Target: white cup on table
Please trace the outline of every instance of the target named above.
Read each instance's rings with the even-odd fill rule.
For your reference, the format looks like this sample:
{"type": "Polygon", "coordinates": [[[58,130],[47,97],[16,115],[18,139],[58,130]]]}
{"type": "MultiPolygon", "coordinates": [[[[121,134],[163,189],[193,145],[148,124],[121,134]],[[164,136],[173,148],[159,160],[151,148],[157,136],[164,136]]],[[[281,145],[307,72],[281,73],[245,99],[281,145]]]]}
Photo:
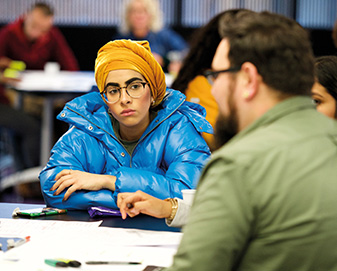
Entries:
{"type": "Polygon", "coordinates": [[[192,205],[194,197],[196,190],[194,189],[184,189],[183,191],[182,189],[183,199],[183,200],[186,204],[191,205],[192,205]]]}
{"type": "Polygon", "coordinates": [[[56,62],[48,62],[44,65],[44,69],[45,73],[50,74],[55,74],[60,72],[60,64],[56,62]]]}

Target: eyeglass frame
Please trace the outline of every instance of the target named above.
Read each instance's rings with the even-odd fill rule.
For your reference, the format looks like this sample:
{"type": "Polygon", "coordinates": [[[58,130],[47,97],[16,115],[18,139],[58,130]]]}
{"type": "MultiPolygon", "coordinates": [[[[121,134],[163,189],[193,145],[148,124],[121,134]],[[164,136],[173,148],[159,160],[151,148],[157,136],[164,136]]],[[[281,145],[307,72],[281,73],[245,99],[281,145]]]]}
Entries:
{"type": "Polygon", "coordinates": [[[218,76],[220,73],[231,72],[237,72],[241,70],[241,67],[230,67],[230,68],[222,70],[214,71],[210,70],[206,70],[203,74],[207,79],[210,84],[213,85],[215,80],[218,76]],[[210,79],[213,78],[215,79],[210,79]]]}
{"type": "Polygon", "coordinates": [[[132,82],[128,84],[127,85],[122,87],[118,86],[119,87],[115,86],[115,87],[118,91],[119,92],[119,96],[117,100],[115,102],[111,102],[108,100],[106,87],[108,87],[109,83],[105,88],[101,94],[101,95],[105,102],[109,103],[110,104],[114,104],[118,102],[120,100],[121,96],[121,90],[124,88],[129,97],[136,99],[140,98],[144,93],[144,92],[138,97],[134,97],[130,95],[127,89],[129,85],[133,84],[134,83],[139,83],[143,86],[143,90],[146,88],[144,87],[150,83],[146,82],[143,82],[135,81],[137,82],[132,82]],[[105,93],[106,97],[105,99],[104,95],[105,93]]]}

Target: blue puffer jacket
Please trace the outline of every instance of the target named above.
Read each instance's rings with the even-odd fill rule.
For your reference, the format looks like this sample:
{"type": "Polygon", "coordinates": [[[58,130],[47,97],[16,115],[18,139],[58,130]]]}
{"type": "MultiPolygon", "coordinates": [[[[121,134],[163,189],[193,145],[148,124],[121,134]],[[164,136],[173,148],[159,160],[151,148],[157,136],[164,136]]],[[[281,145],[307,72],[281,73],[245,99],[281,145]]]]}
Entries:
{"type": "Polygon", "coordinates": [[[93,92],[74,99],[66,104],[62,112],[58,115],[58,119],[70,123],[70,128],[58,141],[53,148],[50,160],[40,174],[41,187],[46,204],[54,207],[70,209],[86,209],[91,206],[104,206],[117,209],[116,202],[118,192],[132,192],[140,190],[159,198],[177,197],[182,198],[181,189],[195,188],[202,168],[210,155],[209,149],[200,132],[212,132],[212,127],[205,119],[205,111],[201,106],[185,101],[185,96],[178,91],[167,89],[166,96],[161,104],[162,108],[158,112],[157,116],[149,125],[136,146],[131,157],[117,138],[112,127],[111,120],[107,112],[108,108],[98,92],[93,92]],[[79,170],[96,174],[116,175],[115,192],[105,189],[97,191],[80,190],[73,193],[66,202],[62,202],[65,191],[54,197],[54,191],[48,191],[55,182],[54,178],[60,171],[66,169],[79,170]]]}

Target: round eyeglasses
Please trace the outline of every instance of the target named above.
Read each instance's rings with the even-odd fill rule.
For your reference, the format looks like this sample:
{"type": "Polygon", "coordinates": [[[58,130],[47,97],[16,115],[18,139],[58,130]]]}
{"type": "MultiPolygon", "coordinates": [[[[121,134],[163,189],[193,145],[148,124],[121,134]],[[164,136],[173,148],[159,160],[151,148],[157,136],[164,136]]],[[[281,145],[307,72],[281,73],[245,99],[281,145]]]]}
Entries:
{"type": "Polygon", "coordinates": [[[105,88],[102,94],[103,99],[109,104],[113,104],[119,101],[121,96],[121,91],[123,88],[125,89],[127,94],[132,98],[139,98],[143,95],[145,88],[145,86],[149,83],[145,82],[133,82],[123,87],[114,86],[109,84],[105,87],[105,88]]]}
{"type": "Polygon", "coordinates": [[[216,71],[208,70],[204,72],[204,76],[207,78],[208,82],[212,85],[214,84],[214,82],[220,73],[231,72],[236,72],[240,71],[241,67],[231,67],[231,68],[223,70],[216,71]]]}

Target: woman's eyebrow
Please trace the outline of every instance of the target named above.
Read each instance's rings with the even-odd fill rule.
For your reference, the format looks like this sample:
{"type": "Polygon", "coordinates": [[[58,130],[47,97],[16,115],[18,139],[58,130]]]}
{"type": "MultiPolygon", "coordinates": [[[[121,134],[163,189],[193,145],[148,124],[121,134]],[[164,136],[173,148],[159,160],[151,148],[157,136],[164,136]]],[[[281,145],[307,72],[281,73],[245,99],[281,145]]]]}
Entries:
{"type": "Polygon", "coordinates": [[[126,81],[125,82],[126,86],[127,85],[137,80],[142,81],[144,80],[142,78],[134,77],[126,81]]]}
{"type": "Polygon", "coordinates": [[[110,82],[106,84],[105,88],[109,86],[118,87],[120,86],[118,83],[110,82]]]}
{"type": "Polygon", "coordinates": [[[316,95],[322,97],[324,97],[322,95],[316,92],[312,91],[312,95],[316,95]]]}
{"type": "MultiPolygon", "coordinates": [[[[127,85],[135,81],[143,81],[143,79],[142,78],[134,77],[130,79],[126,81],[125,80],[125,85],[127,85]]],[[[107,86],[120,87],[120,84],[115,82],[110,82],[106,84],[105,89],[107,86]]]]}

